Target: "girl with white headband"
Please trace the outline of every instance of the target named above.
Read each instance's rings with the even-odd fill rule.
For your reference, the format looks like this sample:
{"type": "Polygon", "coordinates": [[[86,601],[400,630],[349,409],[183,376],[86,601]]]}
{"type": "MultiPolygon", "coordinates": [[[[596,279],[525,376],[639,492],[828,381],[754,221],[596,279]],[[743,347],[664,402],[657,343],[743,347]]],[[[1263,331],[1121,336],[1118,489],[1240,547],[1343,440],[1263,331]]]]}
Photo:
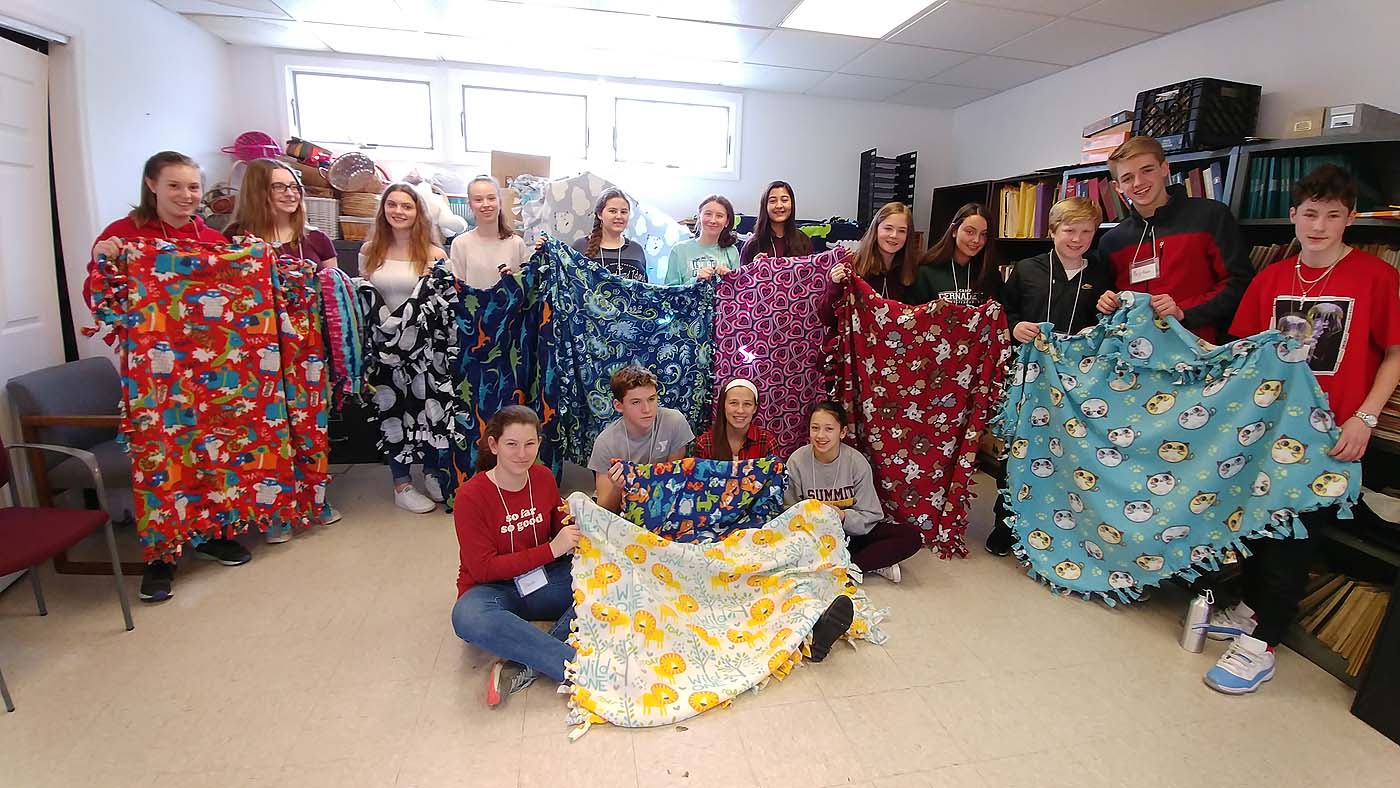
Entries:
{"type": "Polygon", "coordinates": [[[696,458],[718,460],[748,460],[779,454],[775,434],[756,425],[758,389],[753,382],[744,378],[735,378],[723,385],[712,428],[698,436],[694,442],[691,455],[696,458]]]}

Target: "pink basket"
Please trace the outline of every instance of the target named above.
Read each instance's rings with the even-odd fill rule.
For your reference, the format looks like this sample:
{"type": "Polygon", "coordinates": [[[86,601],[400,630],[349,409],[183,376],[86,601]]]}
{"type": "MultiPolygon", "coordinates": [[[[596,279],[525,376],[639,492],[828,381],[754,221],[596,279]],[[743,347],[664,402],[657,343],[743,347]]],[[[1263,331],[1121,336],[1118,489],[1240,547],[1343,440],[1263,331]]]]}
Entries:
{"type": "Polygon", "coordinates": [[[242,161],[249,161],[261,158],[271,158],[282,154],[282,149],[273,137],[263,132],[257,131],[247,131],[237,137],[233,145],[222,148],[222,152],[229,154],[242,161]]]}

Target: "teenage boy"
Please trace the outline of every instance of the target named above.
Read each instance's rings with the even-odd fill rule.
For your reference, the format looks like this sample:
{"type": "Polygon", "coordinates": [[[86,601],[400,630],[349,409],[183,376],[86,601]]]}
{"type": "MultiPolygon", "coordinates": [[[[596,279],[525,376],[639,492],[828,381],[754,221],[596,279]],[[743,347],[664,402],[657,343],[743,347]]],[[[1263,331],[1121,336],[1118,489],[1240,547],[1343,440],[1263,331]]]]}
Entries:
{"type": "MultiPolygon", "coordinates": [[[[1024,344],[1041,336],[1041,323],[1052,323],[1056,333],[1074,334],[1093,324],[1097,318],[1093,307],[1101,295],[1114,287],[1114,274],[1108,265],[1091,249],[1101,216],[1098,208],[1087,198],[1071,197],[1056,202],[1049,211],[1048,219],[1052,251],[1018,262],[1000,291],[1000,298],[1015,341],[1024,344]]],[[[994,524],[984,546],[989,553],[1000,556],[1008,555],[1016,543],[1015,534],[1004,522],[1010,514],[1004,502],[1005,466],[996,475],[999,493],[994,504],[994,524]]]]}
{"type": "MultiPolygon", "coordinates": [[[[1357,191],[1356,181],[1340,167],[1324,164],[1293,186],[1290,215],[1301,250],[1299,256],[1272,264],[1257,276],[1246,292],[1230,329],[1231,335],[1248,336],[1273,327],[1310,344],[1310,362],[1342,433],[1329,455],[1343,461],[1359,461],[1364,456],[1379,413],[1400,381],[1400,272],[1375,256],[1351,248],[1343,242],[1344,230],[1353,222],[1357,191]]],[[[1254,555],[1243,564],[1243,602],[1212,614],[1210,637],[1235,640],[1204,678],[1206,685],[1226,694],[1251,693],[1275,674],[1274,648],[1295,616],[1305,586],[1316,537],[1304,539],[1254,539],[1250,545],[1254,555]]],[[[1327,527],[1337,514],[1334,506],[1300,515],[1310,534],[1327,527]]]]}
{"type": "Polygon", "coordinates": [[[1157,317],[1172,316],[1204,340],[1218,343],[1254,273],[1243,244],[1237,223],[1225,204],[1212,199],[1186,197],[1184,186],[1165,184],[1170,172],[1161,143],[1150,137],[1132,137],[1117,148],[1107,161],[1116,191],[1132,206],[1129,217],[1103,235],[1098,249],[1115,271],[1116,287],[1099,298],[1098,310],[1106,314],[1121,306],[1116,290],[1147,292],[1157,317]]]}
{"type": "Polygon", "coordinates": [[[684,415],[675,409],[660,407],[658,403],[657,380],[653,373],[635,363],[617,370],[611,378],[611,387],[615,398],[613,404],[622,417],[607,426],[595,441],[587,467],[595,473],[595,496],[599,505],[613,512],[620,512],[622,500],[620,461],[652,463],[683,459],[694,435],[684,415]]]}

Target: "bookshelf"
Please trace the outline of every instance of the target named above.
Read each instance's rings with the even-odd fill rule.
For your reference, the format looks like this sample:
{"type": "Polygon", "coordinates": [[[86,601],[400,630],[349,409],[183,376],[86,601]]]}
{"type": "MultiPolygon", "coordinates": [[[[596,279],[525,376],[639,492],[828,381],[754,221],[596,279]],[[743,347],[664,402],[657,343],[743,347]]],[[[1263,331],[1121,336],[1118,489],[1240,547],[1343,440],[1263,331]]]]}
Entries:
{"type": "Polygon", "coordinates": [[[991,210],[991,191],[992,181],[979,181],[974,182],[934,188],[930,202],[929,244],[938,242],[958,211],[965,204],[975,202],[987,206],[991,210]]]}
{"type": "MultiPolygon", "coordinates": [[[[1211,196],[1230,205],[1234,191],[1239,147],[1168,155],[1167,159],[1172,181],[1185,183],[1191,196],[1211,196]],[[1218,173],[1219,185],[1205,183],[1213,172],[1218,173]]],[[[1062,193],[1088,197],[1098,205],[1105,219],[1102,230],[1116,225],[1119,219],[1126,215],[1126,206],[1113,188],[1108,167],[1106,163],[1066,168],[1063,173],[1062,193]]]]}

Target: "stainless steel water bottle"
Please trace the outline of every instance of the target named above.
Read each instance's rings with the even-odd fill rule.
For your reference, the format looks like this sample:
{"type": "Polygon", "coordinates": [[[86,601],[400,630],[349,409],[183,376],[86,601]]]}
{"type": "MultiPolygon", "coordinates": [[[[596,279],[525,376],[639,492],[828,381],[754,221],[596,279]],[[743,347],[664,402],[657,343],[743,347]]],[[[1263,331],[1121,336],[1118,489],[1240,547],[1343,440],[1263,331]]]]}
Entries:
{"type": "Polygon", "coordinates": [[[1214,603],[1213,592],[1208,589],[1203,593],[1194,598],[1188,605],[1179,642],[1183,649],[1193,653],[1199,653],[1203,651],[1206,629],[1209,625],[1211,610],[1214,603]]]}

